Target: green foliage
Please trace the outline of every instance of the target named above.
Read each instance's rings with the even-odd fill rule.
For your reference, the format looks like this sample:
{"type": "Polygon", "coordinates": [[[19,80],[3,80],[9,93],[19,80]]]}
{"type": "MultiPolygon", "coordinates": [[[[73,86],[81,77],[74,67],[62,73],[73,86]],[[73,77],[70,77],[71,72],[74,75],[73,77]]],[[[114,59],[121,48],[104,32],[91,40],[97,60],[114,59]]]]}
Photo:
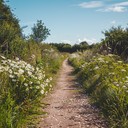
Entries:
{"type": "Polygon", "coordinates": [[[5,54],[8,54],[10,51],[10,44],[17,36],[20,37],[22,36],[21,31],[19,24],[19,22],[17,18],[13,15],[9,7],[2,1],[0,3],[0,28],[1,26],[0,31],[0,51],[5,54]]]}
{"type": "Polygon", "coordinates": [[[112,54],[116,54],[123,57],[123,58],[127,58],[128,52],[128,30],[126,27],[125,29],[120,27],[112,27],[111,29],[107,30],[104,32],[105,38],[103,41],[103,43],[105,43],[110,49],[111,47],[111,52],[112,54]]]}
{"type": "MultiPolygon", "coordinates": [[[[110,127],[117,128],[127,128],[128,124],[128,77],[128,65],[122,62],[119,57],[111,54],[110,54],[107,56],[99,55],[95,56],[91,59],[89,61],[85,61],[82,65],[78,65],[80,70],[78,74],[80,80],[83,85],[83,87],[86,91],[91,97],[93,102],[102,109],[103,112],[105,116],[110,124],[110,127]]],[[[69,60],[74,63],[75,61],[71,59],[69,60]]]]}
{"type": "Polygon", "coordinates": [[[32,28],[32,31],[31,38],[37,42],[41,42],[45,40],[50,34],[50,31],[47,27],[46,29],[46,25],[45,27],[43,22],[42,24],[42,20],[37,20],[37,23],[33,25],[35,26],[32,28]]]}
{"type": "Polygon", "coordinates": [[[88,48],[92,48],[90,46],[92,45],[89,46],[87,42],[85,41],[83,42],[79,43],[81,44],[76,44],[72,46],[70,44],[60,43],[51,43],[50,45],[54,46],[61,52],[66,52],[71,53],[79,51],[84,51],[88,49],[88,48]]]}

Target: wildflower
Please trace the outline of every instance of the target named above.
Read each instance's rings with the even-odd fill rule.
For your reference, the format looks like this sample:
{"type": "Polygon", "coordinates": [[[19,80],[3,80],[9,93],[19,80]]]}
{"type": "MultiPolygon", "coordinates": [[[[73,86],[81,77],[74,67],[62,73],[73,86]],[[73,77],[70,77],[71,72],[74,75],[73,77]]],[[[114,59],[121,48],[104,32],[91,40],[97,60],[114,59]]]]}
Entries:
{"type": "Polygon", "coordinates": [[[37,78],[40,80],[42,80],[42,76],[41,75],[37,78]]]}
{"type": "Polygon", "coordinates": [[[37,66],[36,68],[37,72],[39,69],[37,66]]]}
{"type": "Polygon", "coordinates": [[[126,89],[127,88],[125,85],[122,87],[126,89]]]}
{"type": "Polygon", "coordinates": [[[31,76],[32,74],[32,72],[28,71],[28,75],[31,76]]]}
{"type": "Polygon", "coordinates": [[[41,90],[41,94],[44,94],[44,90],[41,90]]]}
{"type": "Polygon", "coordinates": [[[14,59],[17,61],[19,61],[19,58],[17,57],[14,59]]]}
{"type": "Polygon", "coordinates": [[[93,69],[96,70],[100,68],[97,66],[93,69]]]}
{"type": "Polygon", "coordinates": [[[121,69],[122,72],[126,72],[126,70],[125,69],[121,69]]]}
{"type": "Polygon", "coordinates": [[[104,62],[104,59],[100,57],[99,59],[98,57],[98,61],[103,62],[104,62]]]}
{"type": "Polygon", "coordinates": [[[26,86],[28,86],[28,84],[26,83],[23,84],[26,86]]]}
{"type": "Polygon", "coordinates": [[[34,59],[35,57],[34,53],[33,55],[32,53],[31,58],[34,59]]]}
{"type": "Polygon", "coordinates": [[[10,74],[9,77],[11,78],[15,78],[15,76],[10,74]]]}
{"type": "Polygon", "coordinates": [[[121,85],[117,84],[115,85],[118,87],[121,85]]]}
{"type": "Polygon", "coordinates": [[[16,79],[12,79],[13,83],[14,82],[18,81],[16,79]]]}
{"type": "Polygon", "coordinates": [[[19,74],[23,74],[24,72],[24,70],[20,69],[18,70],[19,74]]]}
{"type": "Polygon", "coordinates": [[[33,82],[31,81],[29,81],[30,86],[33,82]]]}
{"type": "Polygon", "coordinates": [[[108,54],[108,56],[113,57],[111,56],[115,56],[112,54],[108,54]]]}
{"type": "Polygon", "coordinates": [[[115,73],[113,72],[111,73],[108,74],[110,75],[115,75],[115,73]]]}
{"type": "Polygon", "coordinates": [[[9,58],[8,61],[10,64],[12,62],[9,58]]]}
{"type": "Polygon", "coordinates": [[[46,79],[46,82],[49,83],[51,81],[48,79],[46,79]]]}
{"type": "Polygon", "coordinates": [[[10,69],[8,71],[11,75],[13,71],[10,69]]]}
{"type": "Polygon", "coordinates": [[[121,61],[116,61],[119,63],[124,63],[121,61]]]}
{"type": "Polygon", "coordinates": [[[51,82],[52,78],[52,77],[49,78],[51,82]]]}
{"type": "Polygon", "coordinates": [[[125,91],[128,93],[128,90],[125,91]]]}
{"type": "Polygon", "coordinates": [[[41,87],[44,88],[44,84],[41,84],[41,87]]]}
{"type": "Polygon", "coordinates": [[[0,55],[0,56],[2,59],[6,59],[4,56],[0,55]]]}

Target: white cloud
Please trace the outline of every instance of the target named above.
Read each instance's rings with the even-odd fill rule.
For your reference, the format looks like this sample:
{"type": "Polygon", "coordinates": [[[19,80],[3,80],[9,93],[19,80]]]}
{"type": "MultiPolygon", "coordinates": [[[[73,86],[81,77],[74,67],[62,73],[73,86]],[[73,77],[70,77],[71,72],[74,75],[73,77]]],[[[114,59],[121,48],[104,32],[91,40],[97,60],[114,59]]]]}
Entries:
{"type": "Polygon", "coordinates": [[[122,6],[112,6],[107,8],[103,11],[110,12],[123,12],[127,11],[127,8],[122,6]]]}
{"type": "Polygon", "coordinates": [[[82,39],[79,38],[77,42],[77,43],[81,43],[81,42],[85,41],[89,44],[92,44],[97,42],[97,40],[93,38],[90,39],[86,37],[82,39]]]}
{"type": "Polygon", "coordinates": [[[100,1],[93,1],[89,2],[84,2],[78,5],[79,6],[83,8],[93,8],[102,7],[103,5],[104,4],[100,1]]]}
{"type": "Polygon", "coordinates": [[[111,24],[114,24],[112,25],[116,24],[116,22],[114,19],[112,22],[111,20],[111,24]]]}
{"type": "Polygon", "coordinates": [[[71,41],[69,40],[61,40],[62,43],[66,43],[71,44],[71,41]]]}
{"type": "Polygon", "coordinates": [[[106,12],[126,12],[127,11],[128,3],[128,2],[119,2],[121,3],[116,3],[105,7],[105,8],[98,9],[97,11],[106,12]]]}
{"type": "Polygon", "coordinates": [[[117,6],[128,6],[128,2],[123,2],[115,4],[117,6]]]}

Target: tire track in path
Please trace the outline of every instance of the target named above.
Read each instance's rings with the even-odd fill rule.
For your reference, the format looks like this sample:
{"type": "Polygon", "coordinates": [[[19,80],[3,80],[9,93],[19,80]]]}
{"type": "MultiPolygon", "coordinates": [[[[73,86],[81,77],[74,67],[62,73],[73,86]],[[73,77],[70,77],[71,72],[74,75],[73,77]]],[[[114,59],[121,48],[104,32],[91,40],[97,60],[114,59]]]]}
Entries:
{"type": "Polygon", "coordinates": [[[78,88],[79,84],[76,82],[76,78],[75,77],[72,73],[73,71],[73,67],[71,67],[68,63],[67,58],[63,63],[59,75],[57,79],[56,86],[55,86],[53,91],[45,98],[45,102],[49,104],[45,109],[46,112],[48,112],[47,116],[44,118],[42,118],[42,120],[39,125],[39,128],[107,128],[105,124],[105,121],[99,116],[99,112],[98,109],[97,109],[89,103],[89,99],[87,95],[85,94],[80,93],[80,88],[78,88]]]}

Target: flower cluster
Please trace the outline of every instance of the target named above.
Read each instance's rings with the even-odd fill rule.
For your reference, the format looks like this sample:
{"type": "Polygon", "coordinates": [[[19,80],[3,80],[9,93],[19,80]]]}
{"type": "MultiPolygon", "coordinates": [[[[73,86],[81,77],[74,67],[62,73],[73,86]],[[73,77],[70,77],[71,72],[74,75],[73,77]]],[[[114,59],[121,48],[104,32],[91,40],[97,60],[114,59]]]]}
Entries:
{"type": "Polygon", "coordinates": [[[32,93],[30,92],[34,91],[38,91],[38,93],[42,94],[44,94],[42,95],[47,94],[48,89],[52,87],[51,83],[52,77],[48,78],[46,77],[45,72],[44,70],[39,68],[40,67],[35,67],[25,62],[26,61],[19,60],[19,58],[17,58],[14,60],[7,59],[3,56],[0,56],[0,73],[6,73],[8,75],[10,82],[11,80],[11,85],[12,85],[18,88],[22,89],[26,92],[32,93]]]}

